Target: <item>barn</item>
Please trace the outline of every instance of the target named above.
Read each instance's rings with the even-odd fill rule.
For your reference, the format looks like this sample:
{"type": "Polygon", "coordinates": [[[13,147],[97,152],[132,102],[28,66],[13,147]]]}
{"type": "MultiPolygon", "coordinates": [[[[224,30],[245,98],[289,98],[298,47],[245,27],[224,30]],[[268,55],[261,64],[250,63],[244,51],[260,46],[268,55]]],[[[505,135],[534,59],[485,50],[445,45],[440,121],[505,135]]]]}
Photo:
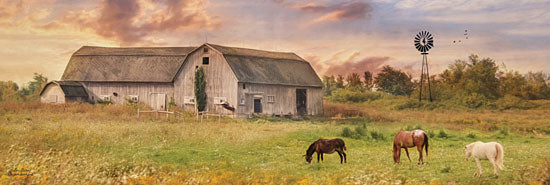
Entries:
{"type": "Polygon", "coordinates": [[[46,103],[53,103],[84,102],[88,102],[88,95],[82,84],[77,82],[67,81],[54,81],[47,83],[40,93],[40,101],[46,103]]]}
{"type": "MultiPolygon", "coordinates": [[[[80,84],[87,94],[87,101],[92,103],[105,102],[120,104],[127,102],[138,102],[146,104],[157,110],[165,110],[168,104],[176,105],[184,109],[195,110],[194,93],[194,78],[196,69],[203,68],[205,73],[207,98],[206,111],[235,115],[241,117],[256,113],[272,115],[318,115],[323,113],[322,92],[322,82],[309,63],[294,53],[265,51],[252,49],[222,46],[207,43],[197,47],[142,47],[122,48],[85,46],[76,51],[71,57],[59,83],[67,82],[80,84]]],[[[55,86],[51,85],[44,88],[41,99],[46,99],[55,86]]]]}

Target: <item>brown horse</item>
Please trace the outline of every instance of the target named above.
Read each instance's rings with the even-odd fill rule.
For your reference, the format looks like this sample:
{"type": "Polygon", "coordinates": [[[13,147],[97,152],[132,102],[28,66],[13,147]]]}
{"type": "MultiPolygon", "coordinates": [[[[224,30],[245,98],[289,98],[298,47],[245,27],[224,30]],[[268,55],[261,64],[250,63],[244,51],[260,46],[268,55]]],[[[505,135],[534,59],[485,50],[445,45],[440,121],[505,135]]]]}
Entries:
{"type": "Polygon", "coordinates": [[[324,153],[328,154],[332,154],[336,151],[339,155],[342,163],[343,161],[347,163],[346,153],[343,151],[347,150],[347,149],[343,140],[338,138],[336,139],[319,139],[310,145],[306,153],[305,157],[307,162],[311,163],[313,153],[317,152],[317,158],[319,163],[319,160],[323,160],[323,155],[324,153]]]}
{"type": "Polygon", "coordinates": [[[393,148],[393,157],[395,163],[400,163],[400,159],[401,149],[404,148],[408,158],[411,162],[409,155],[408,148],[412,148],[412,147],[416,146],[419,153],[419,160],[418,164],[423,164],[422,148],[425,147],[426,155],[428,157],[428,137],[423,130],[415,129],[417,130],[409,131],[402,130],[398,132],[394,139],[393,148]]]}

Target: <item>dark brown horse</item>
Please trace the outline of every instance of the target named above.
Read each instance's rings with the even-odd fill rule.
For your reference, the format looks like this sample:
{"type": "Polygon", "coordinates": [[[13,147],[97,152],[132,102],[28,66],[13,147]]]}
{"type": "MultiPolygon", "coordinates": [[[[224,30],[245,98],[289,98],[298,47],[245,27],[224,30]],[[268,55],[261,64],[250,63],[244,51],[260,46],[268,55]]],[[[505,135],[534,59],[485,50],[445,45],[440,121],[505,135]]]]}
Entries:
{"type": "Polygon", "coordinates": [[[313,153],[317,152],[317,158],[319,163],[319,160],[323,160],[323,155],[324,153],[328,154],[332,154],[336,151],[339,155],[341,160],[341,163],[345,162],[347,163],[346,153],[343,151],[347,150],[347,149],[343,140],[338,138],[336,139],[319,139],[310,145],[306,153],[305,157],[307,162],[311,163],[313,153]]]}
{"type": "Polygon", "coordinates": [[[411,162],[409,155],[408,149],[416,146],[419,153],[419,160],[418,164],[423,164],[422,148],[425,147],[426,155],[428,157],[428,137],[423,130],[415,129],[417,130],[409,131],[402,130],[398,132],[394,139],[393,148],[393,157],[395,163],[400,163],[400,159],[401,149],[404,148],[409,159],[411,162]]]}

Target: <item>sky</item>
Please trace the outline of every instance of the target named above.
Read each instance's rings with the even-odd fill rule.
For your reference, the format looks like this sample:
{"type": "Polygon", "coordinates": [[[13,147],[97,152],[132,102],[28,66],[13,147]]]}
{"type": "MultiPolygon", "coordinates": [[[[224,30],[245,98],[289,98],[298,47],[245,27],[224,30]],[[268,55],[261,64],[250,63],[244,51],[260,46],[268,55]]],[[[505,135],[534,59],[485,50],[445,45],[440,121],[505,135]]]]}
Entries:
{"type": "Polygon", "coordinates": [[[135,47],[198,46],[206,42],[221,45],[275,51],[294,52],[311,63],[319,76],[380,71],[385,64],[396,67],[414,76],[420,76],[422,57],[413,44],[414,35],[425,29],[434,35],[434,47],[429,52],[430,74],[436,74],[441,72],[457,59],[466,59],[471,54],[492,58],[505,70],[515,70],[525,74],[530,71],[550,73],[550,0],[394,0],[181,0],[0,0],[0,81],[10,80],[23,84],[31,80],[34,73],[40,73],[52,80],[59,80],[73,52],[84,46],[135,47]]]}

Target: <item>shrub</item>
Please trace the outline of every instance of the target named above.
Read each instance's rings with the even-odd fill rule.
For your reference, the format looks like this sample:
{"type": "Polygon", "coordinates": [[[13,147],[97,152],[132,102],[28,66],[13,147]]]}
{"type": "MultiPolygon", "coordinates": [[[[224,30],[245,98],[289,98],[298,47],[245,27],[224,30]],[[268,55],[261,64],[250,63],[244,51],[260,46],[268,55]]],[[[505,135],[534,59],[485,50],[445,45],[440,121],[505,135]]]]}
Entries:
{"type": "Polygon", "coordinates": [[[355,132],[360,136],[366,136],[367,134],[367,130],[363,127],[359,126],[355,128],[355,132]]]}
{"type": "Polygon", "coordinates": [[[470,108],[475,109],[480,108],[485,105],[487,104],[488,100],[484,95],[475,93],[472,93],[472,94],[465,96],[462,99],[462,104],[467,107],[470,108]]]}
{"type": "Polygon", "coordinates": [[[350,128],[346,127],[342,129],[342,137],[352,137],[353,135],[353,133],[350,128]]]}
{"type": "Polygon", "coordinates": [[[347,89],[339,89],[335,91],[334,91],[332,95],[329,100],[334,101],[332,102],[351,103],[358,103],[367,101],[371,101],[375,100],[380,99],[384,96],[384,94],[380,92],[372,92],[368,91],[366,92],[362,92],[357,90],[347,89]]]}
{"type": "Polygon", "coordinates": [[[440,130],[439,134],[438,135],[439,138],[448,138],[448,134],[443,130],[440,130]]]}
{"type": "Polygon", "coordinates": [[[451,169],[450,167],[446,167],[442,169],[441,172],[442,173],[448,173],[452,170],[451,169]]]}
{"type": "Polygon", "coordinates": [[[386,138],[383,133],[375,130],[371,131],[370,130],[371,137],[376,140],[385,140],[386,138]]]}
{"type": "Polygon", "coordinates": [[[474,139],[478,137],[473,133],[470,133],[466,136],[469,138],[470,138],[474,139]]]}
{"type": "Polygon", "coordinates": [[[505,128],[500,129],[500,134],[504,136],[508,136],[509,132],[509,129],[507,127],[503,127],[505,128]]]}
{"type": "Polygon", "coordinates": [[[428,135],[431,139],[432,138],[436,136],[435,132],[431,131],[428,131],[428,135]]]}

